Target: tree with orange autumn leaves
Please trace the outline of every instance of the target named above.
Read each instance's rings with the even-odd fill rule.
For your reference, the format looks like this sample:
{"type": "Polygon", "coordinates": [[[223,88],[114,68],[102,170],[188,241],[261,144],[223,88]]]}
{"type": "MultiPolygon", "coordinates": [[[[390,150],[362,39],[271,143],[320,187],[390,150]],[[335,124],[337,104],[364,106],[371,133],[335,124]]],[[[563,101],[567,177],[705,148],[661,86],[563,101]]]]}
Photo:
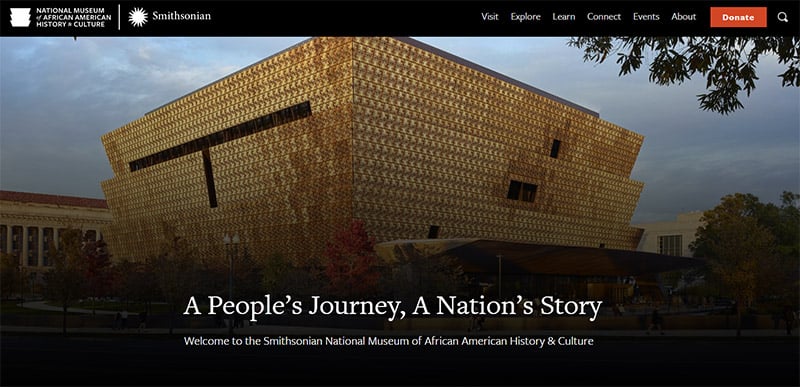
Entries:
{"type": "Polygon", "coordinates": [[[377,266],[378,259],[374,249],[375,239],[367,234],[363,220],[353,220],[347,228],[337,231],[331,240],[327,244],[324,254],[325,260],[325,275],[329,282],[329,290],[332,295],[351,298],[360,298],[369,297],[377,288],[380,278],[380,272],[377,266]]]}

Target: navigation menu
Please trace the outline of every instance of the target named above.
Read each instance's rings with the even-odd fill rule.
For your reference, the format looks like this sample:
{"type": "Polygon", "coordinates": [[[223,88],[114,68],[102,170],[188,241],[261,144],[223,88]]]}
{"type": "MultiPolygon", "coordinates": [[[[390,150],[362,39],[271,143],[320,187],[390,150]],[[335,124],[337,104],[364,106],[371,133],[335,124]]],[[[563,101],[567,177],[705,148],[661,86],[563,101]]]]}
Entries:
{"type": "Polygon", "coordinates": [[[730,1],[695,1],[687,2],[659,1],[637,2],[617,0],[600,2],[594,1],[539,1],[535,3],[503,0],[458,2],[447,0],[386,0],[378,2],[309,0],[300,2],[287,0],[261,2],[209,0],[144,2],[122,1],[109,9],[108,3],[87,1],[7,1],[0,6],[0,24],[3,36],[292,36],[327,35],[452,36],[584,36],[611,35],[676,36],[699,35],[796,36],[800,34],[800,3],[796,0],[750,0],[746,6],[732,6],[730,1]],[[54,9],[104,9],[103,19],[98,28],[78,28],[66,21],[45,27],[38,26],[49,14],[43,10],[54,9]],[[202,23],[190,18],[165,21],[155,17],[156,13],[196,16],[203,16],[202,23]],[[272,23],[277,17],[282,23],[272,23]]]}
{"type": "Polygon", "coordinates": [[[542,21],[542,15],[537,13],[530,14],[527,12],[519,13],[515,12],[511,12],[510,17],[510,21],[525,22],[538,22],[542,21]]]}
{"type": "Polygon", "coordinates": [[[646,13],[634,12],[632,14],[632,21],[637,22],[641,21],[644,22],[656,22],[661,21],[662,16],[660,13],[650,12],[646,13]]]}
{"type": "Polygon", "coordinates": [[[586,15],[586,19],[590,21],[622,21],[622,13],[603,13],[587,12],[586,15]]]}
{"type": "Polygon", "coordinates": [[[555,21],[575,21],[577,16],[573,13],[561,13],[553,12],[552,15],[552,20],[555,21]]]}

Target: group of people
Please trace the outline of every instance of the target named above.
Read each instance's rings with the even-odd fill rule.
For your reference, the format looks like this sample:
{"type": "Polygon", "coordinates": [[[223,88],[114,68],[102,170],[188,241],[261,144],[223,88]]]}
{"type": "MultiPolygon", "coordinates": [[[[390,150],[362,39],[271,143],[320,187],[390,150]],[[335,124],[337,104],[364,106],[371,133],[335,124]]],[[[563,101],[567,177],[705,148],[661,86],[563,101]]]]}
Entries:
{"type": "MultiPolygon", "coordinates": [[[[123,310],[116,313],[115,318],[114,324],[111,330],[123,330],[127,329],[127,323],[129,316],[128,310],[123,310]]],[[[147,315],[147,311],[143,311],[139,313],[139,318],[138,331],[141,332],[146,329],[147,315]]]]}
{"type": "Polygon", "coordinates": [[[484,330],[485,317],[481,315],[472,315],[470,318],[470,325],[468,329],[469,332],[481,331],[484,330]]]}

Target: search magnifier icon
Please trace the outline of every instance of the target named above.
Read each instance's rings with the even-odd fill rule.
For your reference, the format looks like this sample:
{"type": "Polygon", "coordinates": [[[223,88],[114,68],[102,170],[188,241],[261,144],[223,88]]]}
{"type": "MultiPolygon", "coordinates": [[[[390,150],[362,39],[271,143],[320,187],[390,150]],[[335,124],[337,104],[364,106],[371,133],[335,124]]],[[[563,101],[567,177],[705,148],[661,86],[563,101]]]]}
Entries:
{"type": "Polygon", "coordinates": [[[788,23],[788,17],[786,12],[778,12],[777,15],[777,20],[786,23],[788,23]]]}

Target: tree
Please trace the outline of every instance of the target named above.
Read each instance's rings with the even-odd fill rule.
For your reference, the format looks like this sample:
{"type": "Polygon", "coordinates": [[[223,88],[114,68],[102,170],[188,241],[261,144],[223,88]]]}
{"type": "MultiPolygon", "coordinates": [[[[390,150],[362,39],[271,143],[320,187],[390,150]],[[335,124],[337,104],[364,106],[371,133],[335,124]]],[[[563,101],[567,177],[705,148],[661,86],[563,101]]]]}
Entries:
{"type": "Polygon", "coordinates": [[[186,239],[176,235],[173,228],[165,224],[162,229],[164,237],[161,243],[160,254],[153,261],[157,267],[156,274],[157,280],[163,296],[170,309],[170,316],[169,333],[173,334],[174,320],[178,305],[185,304],[190,296],[198,292],[200,281],[199,275],[200,267],[197,257],[197,252],[191,247],[186,239]]]}
{"type": "Polygon", "coordinates": [[[800,87],[800,39],[796,36],[735,37],[706,36],[700,37],[589,37],[571,38],[568,45],[584,50],[584,60],[602,64],[611,54],[617,53],[616,61],[620,66],[619,76],[629,74],[640,69],[646,57],[653,57],[649,67],[651,82],[664,86],[683,83],[698,73],[706,78],[706,88],[710,92],[697,95],[701,109],[717,112],[726,115],[743,107],[738,95],[743,90],[749,95],[756,87],[756,67],[761,57],[775,55],[780,63],[788,67],[780,76],[782,86],[800,87]]]}
{"type": "Polygon", "coordinates": [[[345,297],[363,297],[367,296],[376,289],[380,277],[380,273],[377,267],[377,255],[374,249],[375,239],[366,233],[364,222],[359,220],[353,220],[348,228],[336,232],[332,240],[327,243],[324,255],[326,260],[325,265],[325,274],[329,282],[329,289],[332,294],[345,297]]]}
{"type": "MultiPolygon", "coordinates": [[[[770,274],[766,281],[768,285],[759,290],[759,296],[789,303],[796,307],[797,302],[799,273],[797,269],[800,265],[800,209],[798,205],[799,195],[785,190],[780,196],[781,204],[763,203],[755,196],[751,194],[735,194],[742,203],[744,213],[748,216],[756,219],[759,225],[767,229],[775,239],[774,258],[763,263],[760,271],[770,274]]],[[[702,240],[698,240],[693,246],[695,250],[695,256],[708,256],[707,245],[702,240]]]]}
{"type": "Polygon", "coordinates": [[[21,284],[19,279],[21,267],[19,264],[19,260],[17,256],[13,254],[2,252],[0,252],[0,291],[3,299],[8,299],[10,296],[21,284]]]}
{"type": "Polygon", "coordinates": [[[81,229],[68,228],[59,234],[60,239],[59,248],[53,260],[53,268],[44,275],[46,293],[50,299],[57,301],[62,307],[63,311],[62,328],[64,334],[66,334],[67,309],[70,303],[80,298],[85,293],[85,269],[83,257],[83,241],[81,229]]]}
{"type": "Polygon", "coordinates": [[[778,242],[778,253],[782,256],[796,258],[800,257],[800,217],[800,208],[797,203],[800,201],[800,194],[796,194],[785,190],[781,195],[781,206],[778,207],[771,204],[767,207],[777,208],[774,213],[778,220],[766,227],[770,227],[778,242]]]}
{"type": "Polygon", "coordinates": [[[106,243],[102,239],[97,241],[89,239],[83,243],[84,267],[84,273],[86,281],[87,292],[93,299],[92,307],[94,312],[94,300],[100,297],[104,297],[110,294],[112,286],[113,271],[111,269],[111,262],[106,243]]]}
{"type": "MultiPolygon", "coordinates": [[[[756,216],[760,224],[767,228],[775,238],[775,260],[770,261],[772,274],[769,280],[770,286],[766,295],[775,300],[779,300],[796,308],[798,303],[798,288],[800,277],[798,270],[800,266],[800,208],[798,208],[798,200],[800,196],[791,192],[785,191],[781,195],[781,202],[780,206],[770,203],[766,204],[756,203],[756,216]]],[[[772,312],[779,313],[778,307],[772,312]]]]}
{"type": "Polygon", "coordinates": [[[269,257],[264,263],[264,267],[262,281],[262,285],[265,291],[269,293],[276,294],[287,292],[289,286],[286,280],[288,274],[292,268],[291,262],[282,255],[276,253],[269,257]]]}
{"type": "Polygon", "coordinates": [[[776,273],[776,241],[769,229],[760,223],[757,214],[762,207],[755,196],[737,193],[723,197],[720,204],[713,209],[705,212],[701,220],[705,225],[698,228],[695,242],[689,247],[695,252],[695,256],[705,257],[708,261],[710,273],[734,298],[738,317],[737,336],[741,335],[741,318],[743,309],[750,306],[758,296],[764,294],[773,283],[776,273]]]}
{"type": "Polygon", "coordinates": [[[317,265],[309,265],[301,266],[297,265],[280,253],[275,253],[264,260],[262,274],[262,287],[265,292],[277,295],[293,294],[298,295],[314,295],[324,291],[321,279],[325,279],[320,267],[317,265]]]}
{"type": "Polygon", "coordinates": [[[136,262],[125,259],[112,266],[114,283],[112,287],[113,292],[121,298],[123,302],[134,301],[139,301],[145,304],[145,309],[149,314],[151,302],[161,294],[152,261],[147,259],[142,262],[136,262]]]}

